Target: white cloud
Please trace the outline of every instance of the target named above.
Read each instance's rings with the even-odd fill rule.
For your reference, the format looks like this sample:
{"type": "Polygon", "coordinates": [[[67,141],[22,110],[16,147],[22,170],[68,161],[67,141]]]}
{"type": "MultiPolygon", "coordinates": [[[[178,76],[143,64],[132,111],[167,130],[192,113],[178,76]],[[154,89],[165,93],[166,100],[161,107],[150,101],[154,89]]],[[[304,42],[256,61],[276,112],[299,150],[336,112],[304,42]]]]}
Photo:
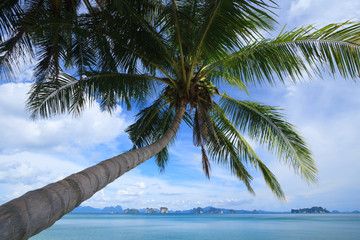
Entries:
{"type": "Polygon", "coordinates": [[[289,11],[291,16],[296,16],[300,15],[304,12],[310,7],[311,1],[312,0],[296,0],[298,1],[293,1],[291,4],[290,11],[289,11]]]}
{"type": "MultiPolygon", "coordinates": [[[[308,0],[296,0],[291,2],[291,5],[288,11],[289,16],[289,20],[297,20],[299,24],[303,25],[306,24],[313,24],[322,25],[336,22],[340,22],[348,20],[354,20],[359,19],[360,13],[360,1],[345,0],[341,1],[335,0],[318,0],[314,1],[308,0]]],[[[278,3],[280,7],[285,5],[285,1],[281,1],[283,2],[278,3]]]]}
{"type": "Polygon", "coordinates": [[[112,141],[122,134],[127,124],[123,116],[121,116],[121,108],[119,107],[117,111],[112,116],[105,112],[101,112],[98,104],[94,104],[83,112],[81,116],[77,118],[67,115],[56,116],[50,119],[33,121],[29,119],[29,115],[25,110],[26,92],[27,94],[30,84],[21,84],[9,83],[0,85],[0,130],[1,134],[0,143],[0,152],[12,153],[37,148],[58,151],[66,151],[70,148],[77,147],[86,147],[101,143],[108,143],[112,141]]]}
{"type": "Polygon", "coordinates": [[[20,182],[27,185],[42,185],[47,184],[53,181],[61,179],[72,173],[82,170],[85,166],[74,163],[76,159],[67,160],[63,160],[48,155],[32,153],[28,152],[24,152],[11,155],[1,155],[0,176],[0,183],[18,183],[20,182]]]}
{"type": "Polygon", "coordinates": [[[77,159],[64,160],[49,155],[32,153],[30,152],[23,152],[11,155],[0,155],[0,186],[1,192],[0,203],[10,200],[21,195],[30,190],[42,187],[52,182],[60,180],[73,173],[84,169],[86,166],[75,163],[77,159]]]}

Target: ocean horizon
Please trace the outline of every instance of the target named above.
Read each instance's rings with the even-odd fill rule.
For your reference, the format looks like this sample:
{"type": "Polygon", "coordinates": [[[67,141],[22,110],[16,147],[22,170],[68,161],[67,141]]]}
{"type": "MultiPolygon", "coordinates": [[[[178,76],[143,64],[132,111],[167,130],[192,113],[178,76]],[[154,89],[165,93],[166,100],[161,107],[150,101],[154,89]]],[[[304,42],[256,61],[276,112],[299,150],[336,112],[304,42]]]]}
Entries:
{"type": "Polygon", "coordinates": [[[136,240],[145,239],[149,240],[182,239],[200,239],[253,240],[264,239],[277,240],[281,239],[302,240],[308,239],[317,240],[356,240],[360,239],[360,214],[336,214],[332,213],[328,214],[85,214],[73,213],[65,216],[51,227],[31,238],[31,240],[92,240],[99,239],[103,240],[124,239],[136,240]]]}

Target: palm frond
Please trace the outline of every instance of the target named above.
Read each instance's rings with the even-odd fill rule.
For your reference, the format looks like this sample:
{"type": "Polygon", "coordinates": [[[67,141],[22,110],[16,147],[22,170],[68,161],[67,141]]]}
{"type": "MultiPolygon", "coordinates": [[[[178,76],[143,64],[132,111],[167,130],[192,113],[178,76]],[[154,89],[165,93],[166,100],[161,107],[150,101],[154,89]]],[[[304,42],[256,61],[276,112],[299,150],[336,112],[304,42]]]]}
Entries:
{"type": "Polygon", "coordinates": [[[3,0],[0,4],[0,43],[4,40],[4,36],[9,35],[13,32],[23,12],[23,10],[20,5],[20,1],[18,0],[3,0]]]}
{"type": "Polygon", "coordinates": [[[314,161],[311,156],[311,153],[305,142],[290,123],[286,122],[283,115],[279,113],[279,109],[266,105],[254,102],[235,100],[225,95],[224,94],[220,101],[221,106],[234,124],[237,127],[242,131],[246,131],[250,137],[258,141],[263,146],[267,147],[269,151],[275,152],[276,155],[292,167],[296,173],[298,173],[306,180],[313,182],[317,180],[317,170],[314,161]]]}
{"type": "MultiPolygon", "coordinates": [[[[1,65],[17,61],[10,61],[14,58],[18,59],[23,57],[35,50],[33,56],[38,63],[35,69],[35,79],[38,81],[44,81],[51,76],[55,78],[62,70],[62,64],[68,44],[67,40],[71,39],[72,31],[77,15],[77,11],[80,6],[80,0],[74,0],[52,1],[40,0],[25,0],[17,2],[21,10],[21,14],[16,14],[16,19],[14,19],[13,26],[11,33],[7,35],[7,40],[2,43],[0,49],[2,57],[1,65]]],[[[5,4],[10,1],[6,0],[5,4]]]]}
{"type": "MultiPolygon", "coordinates": [[[[211,166],[204,146],[208,141],[210,128],[213,131],[214,128],[211,125],[212,123],[209,115],[205,108],[198,107],[195,111],[194,117],[192,122],[193,124],[192,129],[193,127],[193,139],[194,145],[201,148],[202,158],[202,164],[205,175],[209,180],[210,178],[210,174],[211,166]]],[[[212,135],[216,135],[215,131],[212,135]]]]}
{"type": "Polygon", "coordinates": [[[197,58],[201,52],[201,59],[212,59],[229,51],[233,51],[242,47],[244,43],[248,43],[260,37],[263,30],[267,31],[272,29],[272,24],[276,22],[272,16],[273,14],[269,9],[273,8],[277,5],[272,1],[259,1],[255,0],[245,1],[240,0],[238,1],[230,0],[222,1],[218,1],[205,1],[202,14],[204,14],[203,21],[199,24],[201,29],[197,33],[198,38],[195,45],[197,53],[196,56],[197,58]],[[218,52],[214,53],[215,48],[218,52]]]}
{"type": "Polygon", "coordinates": [[[279,182],[277,181],[276,177],[266,166],[262,161],[258,160],[257,162],[258,166],[263,176],[265,181],[268,186],[272,191],[279,199],[286,200],[285,195],[281,187],[279,182]]]}
{"type": "Polygon", "coordinates": [[[97,49],[101,49],[104,43],[108,46],[108,50],[99,53],[106,54],[104,59],[112,58],[119,70],[134,74],[139,72],[138,68],[147,70],[151,74],[155,74],[157,70],[170,79],[172,79],[169,73],[174,74],[177,70],[171,49],[166,39],[159,33],[157,25],[144,18],[136,7],[130,4],[124,4],[127,10],[127,14],[121,14],[124,12],[116,12],[109,10],[109,12],[101,12],[97,15],[96,24],[87,24],[86,28],[91,29],[90,38],[94,39],[93,46],[97,49]]]}
{"type": "Polygon", "coordinates": [[[24,60],[26,62],[34,56],[33,45],[30,38],[28,34],[24,33],[21,29],[8,39],[0,44],[0,79],[10,80],[14,78],[18,72],[24,60]],[[20,62],[19,59],[23,59],[20,62]]]}
{"type": "Polygon", "coordinates": [[[281,49],[285,48],[300,52],[302,54],[302,58],[313,67],[321,68],[325,70],[329,69],[332,74],[339,72],[343,77],[356,79],[359,75],[360,69],[360,64],[358,60],[360,56],[360,23],[347,22],[336,24],[330,24],[317,30],[313,25],[303,27],[287,32],[285,32],[272,41],[270,43],[281,49]]]}
{"type": "Polygon", "coordinates": [[[160,173],[163,173],[165,170],[165,168],[169,159],[168,146],[165,146],[155,157],[155,161],[159,169],[160,173]]]}
{"type": "Polygon", "coordinates": [[[83,110],[87,103],[95,100],[99,101],[102,110],[111,112],[117,107],[118,103],[125,104],[129,109],[131,101],[137,102],[145,100],[153,87],[152,82],[149,78],[142,76],[136,76],[128,74],[116,73],[108,73],[88,72],[86,76],[80,80],[61,72],[56,79],[37,83],[34,83],[29,93],[29,97],[27,103],[28,108],[32,114],[32,118],[40,117],[47,118],[54,115],[68,112],[78,114],[83,110]]]}
{"type": "Polygon", "coordinates": [[[251,187],[251,183],[252,177],[246,169],[246,166],[251,166],[259,170],[262,174],[266,183],[277,197],[280,199],[285,199],[283,191],[279,183],[274,175],[263,163],[246,140],[226,116],[224,111],[217,105],[215,105],[214,110],[211,115],[216,129],[217,139],[213,136],[210,137],[207,147],[213,159],[214,159],[220,164],[222,164],[230,168],[233,173],[242,181],[244,181],[250,192],[254,193],[251,187]]]}
{"type": "Polygon", "coordinates": [[[233,87],[236,87],[247,94],[249,97],[248,87],[245,83],[237,78],[232,74],[230,74],[226,71],[225,70],[221,71],[217,70],[213,70],[209,76],[210,80],[217,86],[219,86],[224,83],[229,85],[233,87]]]}
{"type": "MultiPolygon", "coordinates": [[[[64,67],[68,69],[76,68],[79,78],[82,78],[84,74],[88,71],[92,70],[93,67],[97,65],[97,53],[92,44],[94,42],[89,37],[89,30],[87,25],[89,24],[89,20],[88,16],[83,15],[74,19],[74,23],[70,25],[72,27],[67,31],[69,31],[66,36],[67,48],[64,55],[64,67]]],[[[110,71],[116,71],[116,68],[107,68],[112,70],[110,71]]],[[[104,61],[105,63],[110,65],[108,61],[104,61]]],[[[103,71],[105,69],[99,68],[103,71]]]]}
{"type": "Polygon", "coordinates": [[[266,82],[273,84],[279,79],[282,83],[289,78],[293,81],[297,81],[303,77],[304,73],[311,77],[313,73],[322,78],[322,72],[327,71],[333,74],[337,73],[346,78],[358,79],[360,71],[360,64],[358,60],[360,56],[360,23],[345,22],[338,24],[331,24],[319,29],[311,25],[302,27],[288,32],[284,32],[274,39],[262,39],[246,46],[237,51],[209,64],[207,69],[204,69],[203,75],[211,74],[212,71],[220,71],[224,73],[224,78],[228,75],[238,79],[239,82],[252,83],[256,84],[266,82]]]}
{"type": "MultiPolygon", "coordinates": [[[[173,120],[175,107],[167,102],[164,98],[161,97],[156,100],[150,106],[145,108],[139,112],[136,116],[136,122],[129,126],[126,131],[129,135],[130,140],[133,142],[134,146],[133,148],[139,148],[150,144],[154,142],[160,138],[167,130],[170,126],[173,120]]],[[[170,145],[174,140],[174,138],[164,149],[155,156],[155,161],[159,168],[160,172],[164,172],[169,156],[168,149],[170,145]]]]}
{"type": "Polygon", "coordinates": [[[174,116],[174,106],[169,106],[169,103],[165,99],[161,97],[154,101],[152,105],[141,110],[136,116],[136,121],[125,130],[129,135],[130,139],[133,143],[135,148],[139,148],[150,144],[154,142],[161,137],[164,132],[168,129],[174,116]]]}
{"type": "Polygon", "coordinates": [[[210,178],[210,176],[211,166],[206,152],[204,146],[201,145],[202,158],[202,162],[203,170],[205,174],[205,175],[209,180],[210,178]]]}
{"type": "Polygon", "coordinates": [[[218,140],[216,140],[214,136],[210,134],[210,138],[206,146],[212,159],[214,159],[217,163],[228,167],[232,174],[234,174],[238,179],[244,183],[248,190],[252,194],[256,194],[251,186],[251,182],[253,178],[246,168],[243,162],[247,163],[248,156],[251,152],[247,151],[243,148],[244,146],[244,141],[239,141],[235,134],[231,136],[231,132],[226,132],[222,125],[216,125],[215,130],[218,140]]]}
{"type": "Polygon", "coordinates": [[[303,77],[303,72],[305,69],[310,75],[309,71],[299,55],[293,49],[287,48],[283,49],[274,46],[265,41],[260,41],[243,47],[239,50],[223,58],[208,65],[207,68],[202,71],[201,76],[203,77],[207,76],[219,78],[233,86],[235,85],[241,89],[244,89],[243,85],[247,83],[260,84],[267,82],[274,85],[278,79],[283,82],[289,78],[295,81],[303,77]]]}

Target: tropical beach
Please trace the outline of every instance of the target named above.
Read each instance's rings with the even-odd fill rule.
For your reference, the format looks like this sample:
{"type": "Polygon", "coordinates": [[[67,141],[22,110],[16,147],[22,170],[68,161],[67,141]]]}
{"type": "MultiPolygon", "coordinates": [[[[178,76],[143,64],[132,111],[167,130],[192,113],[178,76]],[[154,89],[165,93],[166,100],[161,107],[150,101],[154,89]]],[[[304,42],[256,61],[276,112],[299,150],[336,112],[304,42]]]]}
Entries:
{"type": "Polygon", "coordinates": [[[169,239],[310,239],[359,239],[359,215],[354,210],[360,209],[359,148],[358,140],[360,115],[359,111],[360,3],[349,1],[302,0],[284,1],[231,0],[207,1],[178,0],[160,1],[18,0],[5,0],[0,7],[0,239],[169,239]]]}

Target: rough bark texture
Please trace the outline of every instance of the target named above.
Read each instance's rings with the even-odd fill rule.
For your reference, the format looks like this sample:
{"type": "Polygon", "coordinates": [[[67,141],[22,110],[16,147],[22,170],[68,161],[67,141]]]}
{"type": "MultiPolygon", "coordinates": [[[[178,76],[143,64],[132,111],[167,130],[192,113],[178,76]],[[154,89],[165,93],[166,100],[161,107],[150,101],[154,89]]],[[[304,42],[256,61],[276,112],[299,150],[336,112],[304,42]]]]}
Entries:
{"type": "Polygon", "coordinates": [[[71,175],[60,181],[48,185],[42,188],[28,192],[22,196],[6,203],[0,207],[0,240],[12,240],[27,239],[34,235],[51,226],[64,215],[70,212],[84,201],[88,199],[100,190],[123,174],[157,154],[166,146],[175,135],[183,116],[186,107],[183,103],[177,110],[173,123],[164,135],[154,143],[148,146],[125,153],[101,162],[80,172],[71,175]]]}

